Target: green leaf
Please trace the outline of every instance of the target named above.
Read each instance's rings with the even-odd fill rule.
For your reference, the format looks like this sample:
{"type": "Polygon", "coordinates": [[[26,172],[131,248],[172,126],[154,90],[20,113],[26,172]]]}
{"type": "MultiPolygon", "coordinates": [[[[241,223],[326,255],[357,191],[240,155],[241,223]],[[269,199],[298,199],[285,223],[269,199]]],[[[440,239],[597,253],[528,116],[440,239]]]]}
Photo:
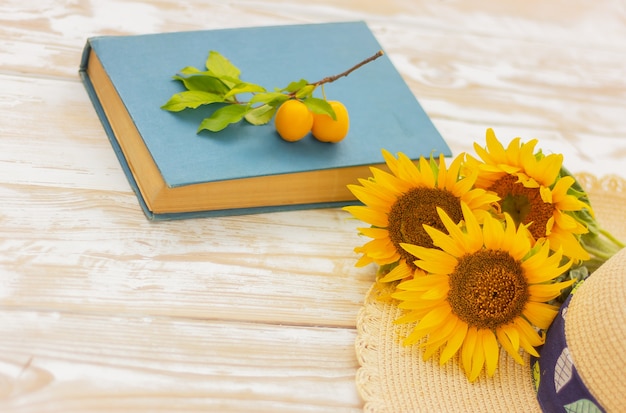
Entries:
{"type": "Polygon", "coordinates": [[[249,103],[251,104],[258,103],[262,103],[271,105],[276,106],[285,101],[289,99],[289,96],[283,93],[277,92],[267,92],[263,93],[257,93],[250,99],[249,103]]]}
{"type": "Polygon", "coordinates": [[[195,67],[189,66],[187,66],[179,71],[179,73],[185,75],[189,75],[194,74],[202,72],[201,71],[195,67]]]}
{"type": "Polygon", "coordinates": [[[174,76],[174,79],[181,81],[188,90],[195,90],[224,95],[229,92],[229,87],[217,77],[199,74],[186,77],[178,76],[174,76]]]}
{"type": "Polygon", "coordinates": [[[238,79],[240,74],[240,70],[235,66],[226,58],[219,53],[215,51],[210,51],[206,63],[206,68],[215,75],[219,77],[227,76],[233,78],[238,79]]]}
{"type": "Polygon", "coordinates": [[[227,93],[226,92],[225,98],[228,98],[240,93],[248,93],[265,92],[266,90],[265,88],[259,85],[251,83],[245,82],[241,82],[236,85],[227,93]]]}
{"type": "Polygon", "coordinates": [[[273,106],[268,104],[264,104],[251,110],[244,116],[246,120],[250,123],[254,125],[263,125],[268,123],[272,118],[277,110],[277,106],[273,106]]]}
{"type": "Polygon", "coordinates": [[[299,99],[304,99],[310,97],[315,89],[316,85],[310,85],[310,84],[303,87],[295,92],[295,97],[299,99]]]}
{"type": "Polygon", "coordinates": [[[217,77],[229,88],[229,90],[241,83],[241,80],[235,77],[230,76],[226,75],[221,75],[217,77]]]}
{"type": "Polygon", "coordinates": [[[601,413],[603,410],[597,405],[589,399],[581,399],[571,403],[563,406],[564,410],[568,413],[579,413],[583,412],[592,413],[601,413]]]}
{"type": "Polygon", "coordinates": [[[172,96],[161,108],[173,112],[178,112],[188,108],[196,108],[202,105],[219,102],[223,102],[224,100],[223,96],[217,94],[199,91],[183,91],[172,96]]]}
{"type": "Polygon", "coordinates": [[[306,79],[302,79],[296,82],[292,82],[285,88],[281,90],[285,92],[293,93],[307,85],[309,83],[306,79]]]}
{"type": "Polygon", "coordinates": [[[331,116],[332,120],[336,120],[336,114],[331,106],[326,100],[317,98],[310,97],[302,101],[313,113],[320,114],[325,114],[331,116]]]}
{"type": "Polygon", "coordinates": [[[201,123],[197,131],[198,133],[205,129],[213,132],[217,132],[222,130],[228,126],[229,124],[236,123],[242,120],[246,113],[251,110],[247,105],[230,104],[217,110],[209,117],[204,119],[201,123]]]}

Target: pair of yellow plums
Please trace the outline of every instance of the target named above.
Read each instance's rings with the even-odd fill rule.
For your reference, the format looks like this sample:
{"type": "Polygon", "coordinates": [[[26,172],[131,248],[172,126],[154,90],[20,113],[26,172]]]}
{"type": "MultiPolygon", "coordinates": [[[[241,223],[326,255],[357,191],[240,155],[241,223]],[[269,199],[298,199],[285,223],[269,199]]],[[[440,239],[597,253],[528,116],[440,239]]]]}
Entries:
{"type": "Polygon", "coordinates": [[[338,101],[328,101],[335,113],[336,119],[326,114],[315,114],[308,109],[305,104],[296,99],[290,99],[285,102],[278,108],[275,118],[275,128],[282,139],[292,142],[298,141],[302,139],[310,133],[319,141],[335,143],[344,139],[348,132],[349,128],[349,119],[348,112],[344,105],[338,101]]]}

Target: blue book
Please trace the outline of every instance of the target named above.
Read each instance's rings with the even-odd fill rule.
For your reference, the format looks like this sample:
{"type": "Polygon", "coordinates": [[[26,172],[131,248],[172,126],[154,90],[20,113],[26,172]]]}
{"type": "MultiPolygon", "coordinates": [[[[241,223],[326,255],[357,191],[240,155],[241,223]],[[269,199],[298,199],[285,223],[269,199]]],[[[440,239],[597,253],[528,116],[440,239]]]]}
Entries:
{"type": "Polygon", "coordinates": [[[450,150],[386,54],[325,87],[327,99],[341,101],[350,113],[350,129],[347,137],[339,143],[322,143],[310,136],[298,142],[286,142],[279,137],[272,122],[258,127],[243,121],[218,132],[197,131],[200,122],[215,110],[214,104],[174,113],[160,108],[172,95],[184,90],[183,84],[172,77],[184,67],[193,66],[202,70],[210,50],[218,51],[241,70],[241,80],[258,84],[272,90],[302,79],[312,82],[340,73],[380,50],[381,46],[364,22],[330,23],[260,27],[123,36],[106,36],[89,38],[85,47],[79,73],[113,147],[148,219],[176,219],[189,217],[246,214],[280,210],[340,206],[357,203],[346,185],[371,175],[368,167],[383,164],[381,149],[404,153],[413,159],[440,153],[450,157],[450,150]]]}

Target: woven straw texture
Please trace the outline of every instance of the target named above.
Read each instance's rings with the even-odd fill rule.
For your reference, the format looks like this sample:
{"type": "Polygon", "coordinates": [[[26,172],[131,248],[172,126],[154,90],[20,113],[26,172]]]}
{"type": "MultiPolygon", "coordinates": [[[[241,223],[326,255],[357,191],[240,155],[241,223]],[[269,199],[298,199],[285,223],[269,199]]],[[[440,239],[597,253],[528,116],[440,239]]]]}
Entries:
{"type": "MultiPolygon", "coordinates": [[[[488,378],[484,372],[474,383],[469,383],[461,369],[457,357],[443,366],[439,366],[437,354],[427,362],[422,361],[419,346],[404,347],[400,341],[409,333],[410,325],[396,325],[392,322],[403,313],[392,303],[377,299],[389,292],[374,285],[368,294],[357,318],[357,337],[355,345],[358,360],[361,366],[357,373],[356,382],[358,390],[365,403],[364,412],[371,413],[464,412],[540,412],[531,380],[528,355],[524,352],[525,366],[516,363],[502,350],[497,371],[493,377],[488,378]]],[[[626,240],[626,220],[623,215],[626,204],[626,181],[614,175],[600,179],[590,174],[580,174],[576,177],[589,195],[598,222],[620,240],[626,240]]],[[[620,380],[621,374],[616,374],[613,379],[620,380]]]]}
{"type": "Polygon", "coordinates": [[[626,382],[623,377],[626,367],[626,354],[623,349],[626,342],[626,304],[626,249],[623,249],[598,269],[594,276],[585,281],[573,296],[566,315],[565,333],[571,355],[578,372],[594,397],[610,412],[624,411],[626,407],[626,382]],[[594,311],[587,311],[590,307],[594,311]],[[591,348],[595,351],[586,351],[591,348]]]}

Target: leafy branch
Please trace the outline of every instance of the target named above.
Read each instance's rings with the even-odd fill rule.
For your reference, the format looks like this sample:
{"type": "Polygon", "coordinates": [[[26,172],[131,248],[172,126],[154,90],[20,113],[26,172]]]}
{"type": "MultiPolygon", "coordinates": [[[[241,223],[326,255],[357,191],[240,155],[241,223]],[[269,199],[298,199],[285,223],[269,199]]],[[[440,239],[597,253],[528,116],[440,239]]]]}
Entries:
{"type": "Polygon", "coordinates": [[[218,103],[223,105],[209,117],[203,119],[197,131],[208,130],[216,133],[231,124],[245,120],[254,125],[267,124],[273,117],[281,104],[290,99],[300,99],[313,113],[326,114],[335,119],[334,111],[326,99],[314,98],[313,93],[320,86],[324,90],[324,85],[345,77],[364,65],[375,60],[384,54],[381,50],[341,73],[311,83],[304,79],[289,83],[286,87],[269,91],[260,85],[240,80],[241,71],[226,58],[216,51],[210,51],[205,64],[206,71],[193,67],[186,67],[173,77],[184,85],[185,91],[174,94],[161,108],[173,112],[177,112],[187,109],[195,109],[201,106],[218,103]],[[249,101],[243,101],[238,97],[242,94],[251,95],[249,101]]]}

